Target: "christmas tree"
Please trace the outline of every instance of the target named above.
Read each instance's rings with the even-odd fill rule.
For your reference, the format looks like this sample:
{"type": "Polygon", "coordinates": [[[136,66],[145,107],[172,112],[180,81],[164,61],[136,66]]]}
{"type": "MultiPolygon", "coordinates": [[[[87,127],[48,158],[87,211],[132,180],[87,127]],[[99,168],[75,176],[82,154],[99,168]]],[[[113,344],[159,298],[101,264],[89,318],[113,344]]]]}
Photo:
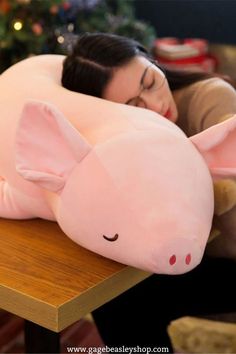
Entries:
{"type": "Polygon", "coordinates": [[[154,28],[146,23],[135,18],[134,4],[134,0],[0,0],[0,72],[20,60],[33,55],[52,53],[66,54],[70,49],[77,35],[86,32],[110,32],[135,38],[149,48],[155,38],[155,33],[154,28]]]}

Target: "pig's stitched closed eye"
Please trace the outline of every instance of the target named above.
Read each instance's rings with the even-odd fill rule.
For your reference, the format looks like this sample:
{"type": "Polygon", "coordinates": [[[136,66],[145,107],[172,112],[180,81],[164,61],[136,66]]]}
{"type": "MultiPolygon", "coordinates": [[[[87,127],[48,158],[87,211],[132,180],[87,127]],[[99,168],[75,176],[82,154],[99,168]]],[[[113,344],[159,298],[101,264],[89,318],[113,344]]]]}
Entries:
{"type": "Polygon", "coordinates": [[[117,240],[119,236],[120,235],[116,234],[112,237],[107,237],[106,235],[102,235],[104,236],[102,237],[108,241],[112,242],[117,240]]]}

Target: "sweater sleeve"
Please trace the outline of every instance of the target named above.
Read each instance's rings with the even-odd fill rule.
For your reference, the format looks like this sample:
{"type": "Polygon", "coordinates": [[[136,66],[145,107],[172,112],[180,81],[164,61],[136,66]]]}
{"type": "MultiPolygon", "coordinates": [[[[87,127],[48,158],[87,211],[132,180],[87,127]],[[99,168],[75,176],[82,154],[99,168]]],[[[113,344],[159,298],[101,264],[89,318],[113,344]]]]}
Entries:
{"type": "Polygon", "coordinates": [[[176,96],[176,101],[180,116],[180,123],[188,136],[193,135],[201,131],[230,117],[234,114],[236,114],[236,91],[232,86],[223,80],[218,78],[211,78],[211,79],[200,81],[182,90],[176,96]]]}

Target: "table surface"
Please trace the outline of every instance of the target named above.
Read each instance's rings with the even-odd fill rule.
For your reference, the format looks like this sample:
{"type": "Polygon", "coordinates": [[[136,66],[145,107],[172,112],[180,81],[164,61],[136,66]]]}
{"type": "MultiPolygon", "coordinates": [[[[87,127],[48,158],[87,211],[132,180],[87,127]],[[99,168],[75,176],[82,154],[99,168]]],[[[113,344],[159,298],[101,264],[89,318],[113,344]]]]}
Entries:
{"type": "Polygon", "coordinates": [[[18,221],[12,220],[0,219],[0,308],[15,314],[51,330],[58,332],[75,322],[88,313],[125,291],[150,275],[149,273],[112,261],[87,250],[74,243],[62,232],[56,223],[39,219],[18,221]]]}

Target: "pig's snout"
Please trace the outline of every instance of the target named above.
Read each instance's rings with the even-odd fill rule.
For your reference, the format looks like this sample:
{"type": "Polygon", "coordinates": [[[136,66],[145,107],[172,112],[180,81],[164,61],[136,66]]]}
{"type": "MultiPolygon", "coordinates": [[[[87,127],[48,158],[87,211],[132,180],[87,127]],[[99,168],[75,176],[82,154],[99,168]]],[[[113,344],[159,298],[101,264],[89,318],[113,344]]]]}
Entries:
{"type": "Polygon", "coordinates": [[[190,239],[180,238],[164,243],[158,252],[158,256],[156,260],[157,262],[157,269],[158,267],[157,273],[177,274],[181,274],[189,271],[198,265],[202,259],[204,247],[200,247],[199,241],[196,241],[196,239],[190,239]]]}

